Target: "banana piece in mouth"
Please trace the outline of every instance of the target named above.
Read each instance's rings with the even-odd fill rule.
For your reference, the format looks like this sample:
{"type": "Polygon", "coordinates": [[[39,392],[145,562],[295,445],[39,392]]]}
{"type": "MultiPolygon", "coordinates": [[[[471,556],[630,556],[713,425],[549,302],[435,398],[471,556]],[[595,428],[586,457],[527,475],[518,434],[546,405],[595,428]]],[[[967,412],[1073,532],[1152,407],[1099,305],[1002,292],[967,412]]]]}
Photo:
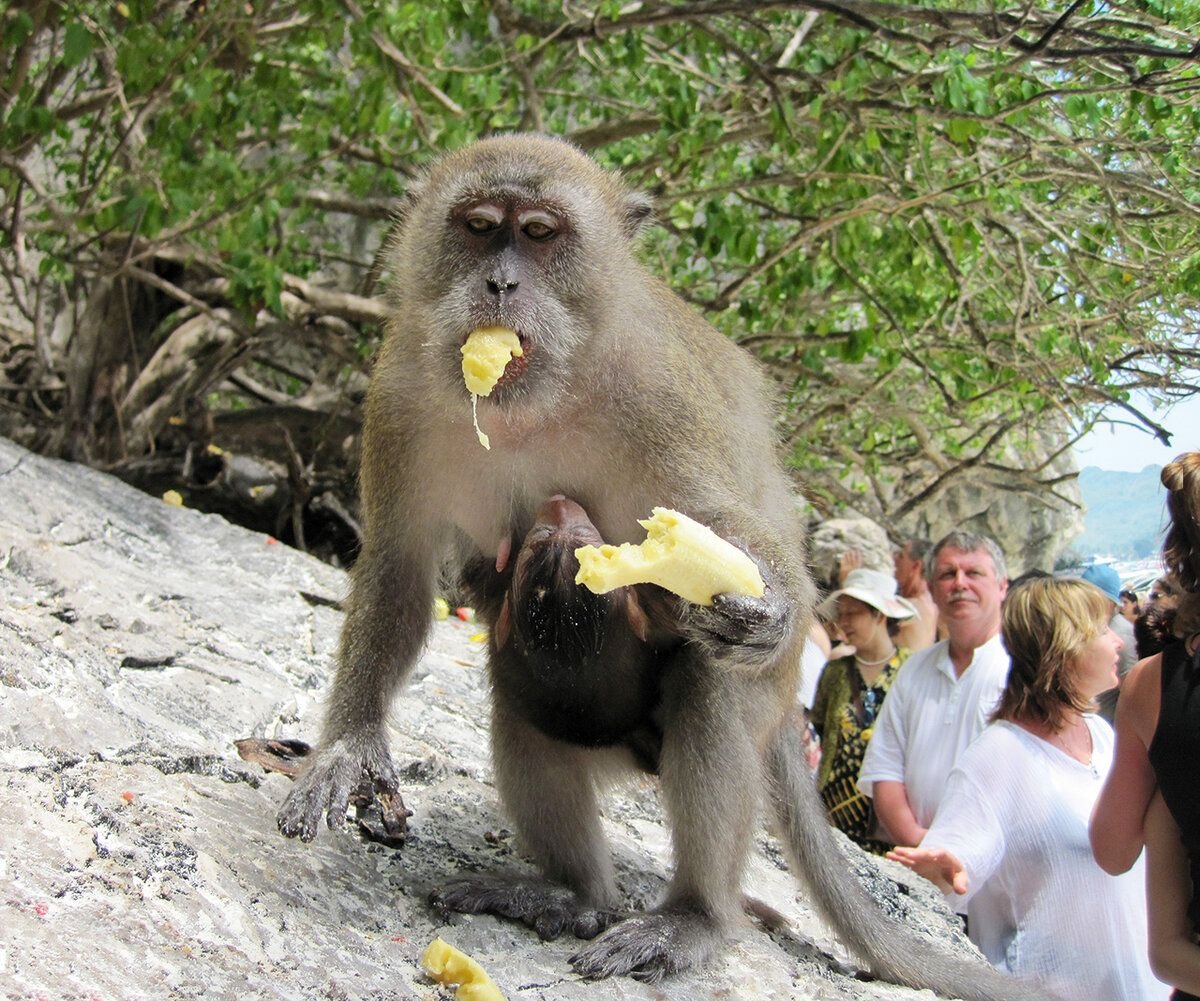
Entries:
{"type": "Polygon", "coordinates": [[[480,430],[477,417],[477,397],[490,395],[512,357],[524,355],[518,336],[512,329],[503,327],[483,327],[475,330],[470,334],[460,350],[463,357],[462,370],[465,384],[472,397],[473,422],[478,439],[485,449],[490,449],[489,437],[480,430]]]}
{"type": "Polygon", "coordinates": [[[576,581],[599,595],[622,586],[641,583],[654,583],[696,604],[711,605],[714,594],[733,593],[762,598],[766,588],[756,564],[745,552],[719,536],[706,526],[674,510],[655,507],[651,518],[638,521],[649,533],[644,543],[579,547],[574,551],[580,566],[576,581]]]}

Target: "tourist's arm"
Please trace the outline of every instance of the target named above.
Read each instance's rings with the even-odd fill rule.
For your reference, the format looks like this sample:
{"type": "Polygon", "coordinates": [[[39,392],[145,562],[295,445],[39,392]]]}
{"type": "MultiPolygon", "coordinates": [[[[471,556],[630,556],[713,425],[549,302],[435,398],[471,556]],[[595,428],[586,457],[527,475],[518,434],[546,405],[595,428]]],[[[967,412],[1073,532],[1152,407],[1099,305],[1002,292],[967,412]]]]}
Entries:
{"type": "Polygon", "coordinates": [[[907,751],[906,712],[906,692],[903,669],[885,698],[878,718],[875,722],[860,771],[858,786],[861,792],[872,799],[876,817],[896,844],[913,846],[918,845],[926,830],[918,821],[908,798],[905,776],[907,751]]]}
{"type": "Polygon", "coordinates": [[[969,896],[987,882],[1002,863],[1006,842],[1006,822],[998,811],[1010,798],[1005,791],[1005,776],[1012,763],[997,768],[997,758],[1007,758],[1002,744],[998,746],[986,730],[977,743],[979,750],[969,749],[949,776],[938,811],[919,845],[915,848],[898,846],[888,856],[928,878],[945,893],[958,896],[950,905],[960,912],[965,911],[969,896]]]}
{"type": "Polygon", "coordinates": [[[1156,781],[1148,758],[1148,748],[1157,724],[1161,687],[1161,654],[1138,663],[1124,681],[1118,703],[1115,723],[1116,739],[1113,764],[1093,811],[1089,828],[1089,837],[1095,861],[1109,874],[1116,875],[1127,872],[1137,859],[1143,846],[1143,823],[1147,807],[1156,789],[1156,781]]]}
{"type": "Polygon", "coordinates": [[[1192,884],[1185,850],[1180,839],[1179,830],[1160,795],[1155,795],[1145,816],[1145,836],[1147,852],[1146,886],[1148,909],[1150,960],[1153,971],[1160,979],[1190,994],[1200,994],[1200,951],[1187,912],[1192,884]]]}
{"type": "Polygon", "coordinates": [[[941,848],[923,848],[898,846],[887,854],[888,858],[901,863],[936,885],[944,893],[966,894],[969,887],[969,880],[963,864],[953,853],[941,848]]]}
{"type": "Polygon", "coordinates": [[[917,846],[926,834],[926,828],[920,825],[909,802],[905,784],[899,781],[876,780],[873,785],[873,805],[878,820],[899,846],[917,846]]]}
{"type": "Polygon", "coordinates": [[[818,680],[809,717],[814,730],[819,738],[825,741],[825,724],[837,678],[837,662],[829,662],[823,670],[821,676],[818,680]]]}
{"type": "Polygon", "coordinates": [[[814,622],[811,626],[806,641],[810,642],[820,650],[824,658],[828,661],[832,648],[832,644],[828,633],[822,624],[818,622],[814,622]]]}

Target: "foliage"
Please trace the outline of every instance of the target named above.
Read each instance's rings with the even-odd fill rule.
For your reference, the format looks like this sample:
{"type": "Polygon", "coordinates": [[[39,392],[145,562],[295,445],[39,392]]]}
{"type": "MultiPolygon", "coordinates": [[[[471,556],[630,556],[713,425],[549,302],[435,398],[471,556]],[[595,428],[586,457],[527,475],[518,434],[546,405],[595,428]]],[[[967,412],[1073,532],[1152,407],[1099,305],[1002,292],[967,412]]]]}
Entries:
{"type": "Polygon", "coordinates": [[[966,475],[991,471],[1036,490],[1054,484],[1052,453],[1025,445],[1037,431],[1057,433],[1057,448],[1098,416],[1151,423],[1128,402],[1138,387],[1168,399],[1192,393],[1199,358],[1200,188],[1195,152],[1200,134],[1200,2],[935,3],[616,0],[407,2],[107,3],[65,1],[6,7],[0,20],[0,256],[10,308],[0,324],[0,421],[48,449],[110,463],[145,451],[187,399],[205,395],[220,409],[261,401],[335,408],[354,401],[380,312],[362,285],[394,200],[429,157],[490,132],[532,128],[567,135],[656,195],[663,224],[646,244],[646,261],[725,332],[762,356],[781,387],[781,427],[793,461],[819,508],[849,505],[890,525],[918,526],[942,491],[966,475]]]}

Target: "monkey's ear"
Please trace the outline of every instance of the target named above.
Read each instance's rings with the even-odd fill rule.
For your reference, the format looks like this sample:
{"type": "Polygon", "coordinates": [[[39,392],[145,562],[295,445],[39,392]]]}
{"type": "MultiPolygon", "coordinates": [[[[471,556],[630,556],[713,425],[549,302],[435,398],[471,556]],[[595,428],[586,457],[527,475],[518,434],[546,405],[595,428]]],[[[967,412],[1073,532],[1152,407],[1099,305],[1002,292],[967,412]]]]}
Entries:
{"type": "Polygon", "coordinates": [[[637,237],[640,233],[653,219],[655,207],[653,198],[649,194],[639,191],[630,191],[625,194],[624,200],[622,221],[625,234],[631,240],[637,237]]]}
{"type": "Polygon", "coordinates": [[[632,631],[642,643],[647,642],[650,627],[649,620],[638,599],[635,588],[627,588],[626,603],[626,612],[628,621],[632,631]]]}
{"type": "Polygon", "coordinates": [[[509,598],[506,594],[502,606],[493,629],[493,639],[497,650],[502,650],[507,643],[510,636],[512,623],[509,598]]]}

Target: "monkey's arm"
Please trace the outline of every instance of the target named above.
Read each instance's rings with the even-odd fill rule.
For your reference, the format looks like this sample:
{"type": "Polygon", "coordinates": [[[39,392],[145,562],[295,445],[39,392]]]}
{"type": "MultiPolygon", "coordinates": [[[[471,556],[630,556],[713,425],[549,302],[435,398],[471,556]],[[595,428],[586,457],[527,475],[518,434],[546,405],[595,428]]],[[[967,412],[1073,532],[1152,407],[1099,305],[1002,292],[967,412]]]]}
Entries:
{"type": "Polygon", "coordinates": [[[810,605],[804,575],[791,565],[788,547],[774,537],[769,527],[745,517],[744,530],[735,534],[719,527],[726,519],[715,513],[709,520],[718,534],[749,555],[757,566],[765,586],[762,598],[728,592],[714,595],[710,606],[679,602],[679,614],[682,633],[722,663],[751,666],[769,664],[774,652],[789,644],[801,614],[810,605]]]}
{"type": "Polygon", "coordinates": [[[355,564],[346,620],[343,626],[339,660],[319,747],[309,768],[299,777],[276,817],[281,833],[307,841],[315,838],[322,813],[331,829],[343,825],[350,798],[359,785],[369,782],[377,793],[386,793],[399,800],[398,779],[387,747],[384,722],[392,697],[408,675],[431,625],[436,563],[431,552],[416,547],[408,553],[367,548],[355,564]]]}

